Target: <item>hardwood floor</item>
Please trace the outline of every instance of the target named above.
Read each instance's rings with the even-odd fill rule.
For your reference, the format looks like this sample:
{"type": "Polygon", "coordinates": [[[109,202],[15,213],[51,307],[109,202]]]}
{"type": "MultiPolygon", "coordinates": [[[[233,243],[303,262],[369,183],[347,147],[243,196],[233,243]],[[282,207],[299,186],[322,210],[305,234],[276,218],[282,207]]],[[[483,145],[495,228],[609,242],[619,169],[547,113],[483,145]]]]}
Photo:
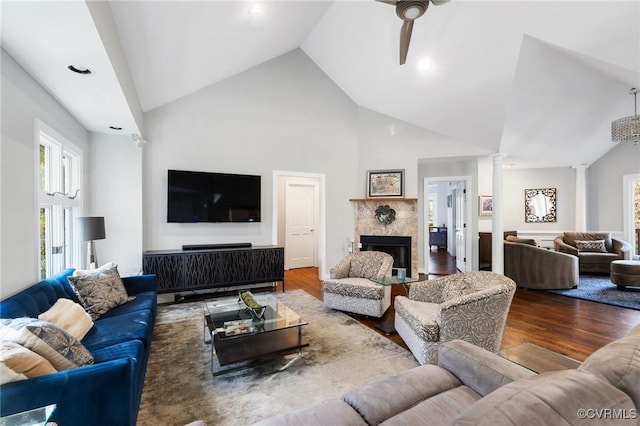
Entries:
{"type": "MultiPolygon", "coordinates": [[[[623,336],[634,326],[640,322],[640,311],[571,298],[536,290],[530,290],[518,288],[512,302],[503,337],[502,348],[506,348],[525,342],[533,343],[577,360],[582,361],[595,350],[614,340],[623,336]]],[[[285,271],[286,290],[301,289],[322,301],[322,287],[317,267],[285,271]]],[[[383,320],[392,320],[394,316],[393,304],[381,319],[352,315],[355,319],[396,343],[406,348],[401,338],[396,334],[387,336],[374,327],[374,323],[383,320]]],[[[401,286],[393,286],[392,297],[403,293],[401,286]]],[[[447,272],[456,271],[455,266],[447,272]]],[[[449,260],[440,260],[446,264],[449,260]]],[[[439,273],[445,269],[438,269],[439,273]]]]}

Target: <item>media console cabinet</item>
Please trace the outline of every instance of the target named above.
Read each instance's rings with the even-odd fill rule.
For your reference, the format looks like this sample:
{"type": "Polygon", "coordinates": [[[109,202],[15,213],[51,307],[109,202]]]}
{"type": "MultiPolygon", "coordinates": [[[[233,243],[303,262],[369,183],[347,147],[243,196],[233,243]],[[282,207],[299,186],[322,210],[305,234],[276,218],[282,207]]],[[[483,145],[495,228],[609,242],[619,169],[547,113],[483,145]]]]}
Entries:
{"type": "Polygon", "coordinates": [[[166,293],[230,287],[240,287],[244,285],[282,281],[284,290],[284,248],[276,246],[252,246],[209,249],[167,250],[147,251],[143,253],[143,270],[145,274],[157,274],[157,293],[166,293]]]}

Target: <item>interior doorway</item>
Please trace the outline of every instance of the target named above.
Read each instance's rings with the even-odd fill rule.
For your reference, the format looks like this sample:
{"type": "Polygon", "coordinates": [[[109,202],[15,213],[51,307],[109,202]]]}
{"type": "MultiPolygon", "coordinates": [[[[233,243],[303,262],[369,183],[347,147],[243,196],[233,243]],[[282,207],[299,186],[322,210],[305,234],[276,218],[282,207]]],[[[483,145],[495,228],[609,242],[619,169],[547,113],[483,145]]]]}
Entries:
{"type": "Polygon", "coordinates": [[[431,240],[434,230],[442,232],[442,228],[446,229],[446,237],[447,241],[446,250],[448,255],[453,258],[457,270],[462,272],[471,270],[472,251],[469,233],[471,221],[471,210],[468,206],[468,198],[467,189],[471,184],[471,176],[453,176],[451,177],[430,177],[424,179],[424,259],[425,269],[427,274],[436,272],[430,255],[432,247],[431,240]]]}
{"type": "Polygon", "coordinates": [[[274,186],[273,197],[273,243],[280,246],[285,247],[285,269],[312,267],[317,267],[320,275],[322,274],[325,256],[325,224],[326,218],[324,204],[324,185],[325,179],[324,175],[299,172],[292,172],[274,171],[273,178],[274,186]]]}
{"type": "Polygon", "coordinates": [[[313,179],[285,178],[285,269],[312,267],[317,267],[316,254],[317,248],[316,232],[318,211],[318,181],[313,179]]]}

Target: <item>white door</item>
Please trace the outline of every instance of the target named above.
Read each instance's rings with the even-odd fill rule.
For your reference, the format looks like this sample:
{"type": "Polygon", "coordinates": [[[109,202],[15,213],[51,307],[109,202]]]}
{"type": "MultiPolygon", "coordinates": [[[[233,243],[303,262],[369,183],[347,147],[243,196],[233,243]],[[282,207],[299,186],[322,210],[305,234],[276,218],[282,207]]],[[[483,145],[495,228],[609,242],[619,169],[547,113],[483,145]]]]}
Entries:
{"type": "Polygon", "coordinates": [[[317,219],[316,215],[318,194],[318,186],[316,182],[304,182],[286,181],[286,240],[285,261],[287,269],[310,267],[316,266],[316,249],[317,245],[316,234],[317,219]]]}
{"type": "Polygon", "coordinates": [[[465,222],[466,212],[466,186],[464,181],[457,182],[455,194],[455,217],[454,219],[455,229],[456,266],[459,271],[464,272],[466,271],[466,226],[465,222]]]}

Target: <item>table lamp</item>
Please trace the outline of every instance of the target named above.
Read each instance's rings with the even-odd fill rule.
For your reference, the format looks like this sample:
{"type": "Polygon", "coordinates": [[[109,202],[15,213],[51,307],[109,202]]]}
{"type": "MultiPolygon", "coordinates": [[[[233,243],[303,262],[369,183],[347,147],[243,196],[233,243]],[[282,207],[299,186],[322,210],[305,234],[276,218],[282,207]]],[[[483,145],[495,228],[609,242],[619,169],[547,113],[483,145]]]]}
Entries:
{"type": "Polygon", "coordinates": [[[78,230],[81,241],[87,241],[86,269],[94,269],[98,267],[98,263],[94,240],[105,239],[105,232],[104,217],[78,217],[78,230]]]}

